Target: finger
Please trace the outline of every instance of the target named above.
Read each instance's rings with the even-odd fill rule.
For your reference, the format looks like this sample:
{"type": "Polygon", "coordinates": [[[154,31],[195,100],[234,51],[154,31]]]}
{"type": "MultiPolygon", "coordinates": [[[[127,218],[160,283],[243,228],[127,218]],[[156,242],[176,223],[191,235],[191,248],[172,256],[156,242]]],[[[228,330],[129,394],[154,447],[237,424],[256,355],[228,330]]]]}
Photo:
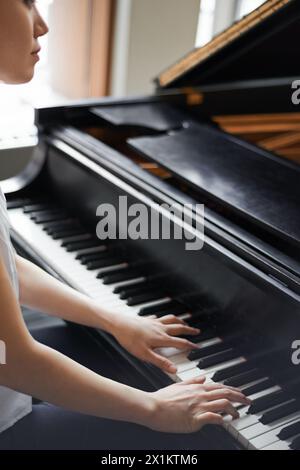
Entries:
{"type": "Polygon", "coordinates": [[[161,346],[168,346],[173,347],[177,349],[189,350],[190,349],[198,349],[201,347],[196,344],[186,339],[179,338],[170,336],[169,335],[165,335],[161,340],[161,346]]]}
{"type": "Polygon", "coordinates": [[[223,419],[222,416],[216,413],[211,412],[208,412],[204,413],[200,413],[196,415],[196,422],[199,424],[199,428],[205,425],[210,424],[220,425],[223,423],[223,419]]]}
{"type": "Polygon", "coordinates": [[[244,404],[247,405],[251,403],[251,401],[244,395],[240,392],[228,389],[218,389],[220,390],[215,390],[208,392],[207,392],[205,396],[207,400],[212,401],[218,400],[221,399],[226,399],[231,401],[231,402],[244,404]]]}
{"type": "Polygon", "coordinates": [[[147,360],[156,366],[164,371],[172,374],[176,373],[177,369],[177,368],[171,361],[164,357],[158,354],[153,351],[149,351],[148,358],[147,360]]]}
{"type": "Polygon", "coordinates": [[[170,335],[176,336],[183,335],[196,335],[200,333],[200,331],[198,328],[194,328],[189,326],[183,325],[167,325],[165,329],[166,333],[170,335]]]}
{"type": "Polygon", "coordinates": [[[227,389],[235,391],[242,393],[241,390],[235,387],[233,387],[217,383],[208,383],[210,384],[206,384],[205,387],[206,391],[222,389],[227,389]]]}
{"type": "Polygon", "coordinates": [[[159,321],[164,324],[173,324],[171,323],[185,324],[184,320],[181,319],[172,314],[167,314],[169,315],[165,315],[159,318],[159,321]]]}
{"type": "Polygon", "coordinates": [[[179,383],[185,385],[196,384],[201,384],[205,383],[206,379],[206,377],[202,375],[200,375],[198,376],[181,382],[179,383]]]}
{"type": "Polygon", "coordinates": [[[225,413],[232,416],[234,418],[232,419],[236,419],[240,416],[238,412],[230,402],[229,400],[225,399],[222,399],[214,401],[208,402],[205,406],[208,411],[219,413],[225,413]]]}

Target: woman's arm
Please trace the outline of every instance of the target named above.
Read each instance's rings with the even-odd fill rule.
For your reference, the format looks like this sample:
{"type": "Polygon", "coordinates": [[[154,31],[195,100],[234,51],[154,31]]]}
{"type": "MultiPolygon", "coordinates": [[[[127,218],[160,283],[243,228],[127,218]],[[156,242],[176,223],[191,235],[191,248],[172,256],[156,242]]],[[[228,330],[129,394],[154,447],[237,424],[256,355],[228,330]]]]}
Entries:
{"type": "Polygon", "coordinates": [[[18,275],[20,291],[20,304],[47,314],[80,324],[92,327],[99,328],[111,333],[116,322],[116,313],[109,311],[109,312],[99,306],[99,302],[96,302],[91,299],[59,281],[29,261],[16,254],[16,263],[18,275]]]}
{"type": "MultiPolygon", "coordinates": [[[[153,405],[153,400],[151,400],[147,393],[107,379],[89,370],[63,355],[47,347],[36,342],[29,333],[25,325],[6,270],[0,257],[0,297],[1,301],[0,316],[0,339],[6,344],[6,364],[0,366],[0,384],[16,390],[39,398],[48,402],[80,412],[98,416],[140,423],[145,423],[153,405]]],[[[71,299],[69,309],[72,303],[71,299]]]]}
{"type": "Polygon", "coordinates": [[[177,336],[199,334],[199,330],[191,327],[177,317],[170,315],[157,319],[134,317],[107,310],[101,305],[101,301],[96,302],[88,297],[65,285],[22,257],[17,256],[16,261],[20,287],[20,303],[51,315],[80,324],[102,329],[113,335],[121,345],[138,358],[151,363],[168,373],[176,373],[176,366],[167,358],[155,350],[162,347],[172,347],[180,349],[196,349],[195,343],[177,336]]]}

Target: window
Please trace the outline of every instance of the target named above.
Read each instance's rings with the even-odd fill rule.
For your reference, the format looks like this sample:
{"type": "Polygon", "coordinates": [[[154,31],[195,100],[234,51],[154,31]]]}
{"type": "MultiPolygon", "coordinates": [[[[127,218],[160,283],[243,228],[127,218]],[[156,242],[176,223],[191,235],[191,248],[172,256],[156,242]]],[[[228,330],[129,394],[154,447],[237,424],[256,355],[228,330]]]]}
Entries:
{"type": "Polygon", "coordinates": [[[200,10],[197,35],[196,40],[196,47],[202,46],[211,40],[216,34],[230,26],[234,21],[238,20],[263,4],[266,0],[201,0],[200,5],[200,10]]]}
{"type": "Polygon", "coordinates": [[[200,47],[208,42],[212,39],[214,31],[214,18],[216,7],[216,0],[201,0],[200,5],[200,10],[198,26],[196,41],[196,47],[200,47]]]}
{"type": "Polygon", "coordinates": [[[246,15],[264,3],[265,3],[265,0],[239,0],[237,5],[236,14],[236,18],[239,19],[246,15]]]}

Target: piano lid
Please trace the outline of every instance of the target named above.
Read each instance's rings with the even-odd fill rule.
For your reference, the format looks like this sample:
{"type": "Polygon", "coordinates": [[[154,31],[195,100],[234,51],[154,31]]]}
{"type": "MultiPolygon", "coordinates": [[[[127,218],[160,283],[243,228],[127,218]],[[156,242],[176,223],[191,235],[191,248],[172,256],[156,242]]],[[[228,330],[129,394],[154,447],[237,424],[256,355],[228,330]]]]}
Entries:
{"type": "Polygon", "coordinates": [[[300,219],[299,215],[300,193],[300,167],[287,162],[280,158],[208,125],[189,120],[181,130],[157,136],[137,137],[128,140],[129,145],[148,159],[157,163],[189,186],[197,190],[199,194],[199,203],[202,203],[201,194],[206,195],[245,220],[262,228],[280,240],[284,240],[292,247],[300,247],[300,219]]]}
{"type": "Polygon", "coordinates": [[[171,88],[192,87],[207,84],[221,83],[232,81],[289,77],[300,77],[300,64],[297,59],[300,27],[300,0],[267,0],[264,4],[218,35],[207,44],[200,48],[195,49],[169,68],[162,72],[156,80],[159,88],[171,88]]]}

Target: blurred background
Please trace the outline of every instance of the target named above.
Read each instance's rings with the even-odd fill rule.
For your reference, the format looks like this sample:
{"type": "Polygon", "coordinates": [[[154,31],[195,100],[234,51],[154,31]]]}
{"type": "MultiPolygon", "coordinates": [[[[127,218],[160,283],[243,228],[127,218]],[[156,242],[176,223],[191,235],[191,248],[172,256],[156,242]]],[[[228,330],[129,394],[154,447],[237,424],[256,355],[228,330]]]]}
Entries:
{"type": "Polygon", "coordinates": [[[37,142],[36,130],[34,124],[34,106],[48,105],[93,97],[139,95],[155,92],[154,78],[163,70],[195,47],[199,47],[210,41],[212,37],[263,3],[261,0],[37,0],[37,6],[48,24],[51,32],[40,40],[42,48],[40,61],[37,65],[34,79],[29,84],[9,86],[0,83],[0,180],[10,177],[19,172],[27,163],[37,142]]]}

